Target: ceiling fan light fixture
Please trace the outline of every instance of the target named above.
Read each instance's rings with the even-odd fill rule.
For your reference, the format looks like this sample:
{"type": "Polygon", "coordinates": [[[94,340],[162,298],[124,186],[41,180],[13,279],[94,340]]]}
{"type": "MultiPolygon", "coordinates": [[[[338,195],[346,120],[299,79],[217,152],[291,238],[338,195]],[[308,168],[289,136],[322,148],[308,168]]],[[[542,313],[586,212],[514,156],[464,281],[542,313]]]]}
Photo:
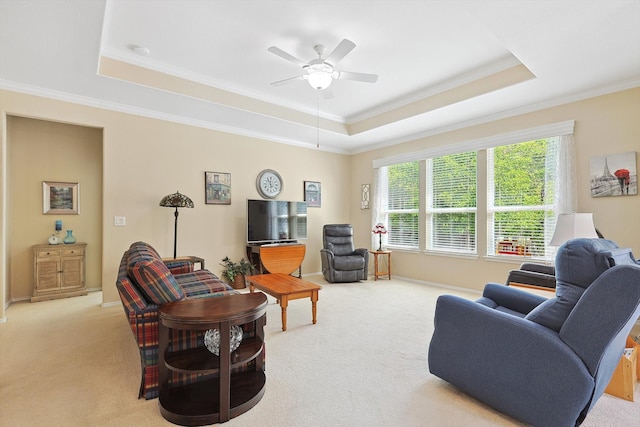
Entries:
{"type": "Polygon", "coordinates": [[[331,75],[325,72],[321,71],[309,71],[307,78],[307,80],[312,88],[319,90],[323,90],[329,87],[333,79],[331,75]]]}

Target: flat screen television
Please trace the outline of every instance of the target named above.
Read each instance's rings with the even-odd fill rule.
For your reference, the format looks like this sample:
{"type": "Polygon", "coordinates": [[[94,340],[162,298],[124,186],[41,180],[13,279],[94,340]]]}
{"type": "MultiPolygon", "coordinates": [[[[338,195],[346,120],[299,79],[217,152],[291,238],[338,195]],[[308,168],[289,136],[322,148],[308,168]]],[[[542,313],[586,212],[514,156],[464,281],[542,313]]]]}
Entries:
{"type": "Polygon", "coordinates": [[[254,244],[282,243],[295,241],[307,238],[307,207],[306,202],[290,201],[264,200],[259,200],[247,199],[247,243],[254,244]]]}

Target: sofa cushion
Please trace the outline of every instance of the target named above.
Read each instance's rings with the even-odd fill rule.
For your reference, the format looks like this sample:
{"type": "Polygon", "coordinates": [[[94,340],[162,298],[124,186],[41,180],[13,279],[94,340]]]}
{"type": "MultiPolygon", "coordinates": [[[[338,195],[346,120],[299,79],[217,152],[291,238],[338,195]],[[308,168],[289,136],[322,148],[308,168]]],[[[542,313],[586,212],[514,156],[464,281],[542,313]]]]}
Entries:
{"type": "Polygon", "coordinates": [[[162,260],[156,258],[138,257],[137,261],[129,264],[128,271],[129,275],[136,283],[148,299],[158,304],[184,299],[185,295],[181,288],[162,260]]]}
{"type": "Polygon", "coordinates": [[[156,259],[161,260],[161,257],[153,247],[143,242],[136,242],[131,245],[129,249],[126,253],[127,257],[127,266],[130,268],[136,262],[142,259],[156,259]]]}
{"type": "Polygon", "coordinates": [[[207,298],[215,296],[221,296],[226,295],[239,294],[239,292],[220,280],[211,278],[212,279],[207,279],[197,282],[192,282],[180,285],[186,295],[189,299],[206,297],[207,298]]]}
{"type": "Polygon", "coordinates": [[[230,286],[221,280],[214,274],[207,270],[198,270],[191,272],[174,276],[179,286],[180,286],[187,298],[218,296],[239,293],[230,286]]]}

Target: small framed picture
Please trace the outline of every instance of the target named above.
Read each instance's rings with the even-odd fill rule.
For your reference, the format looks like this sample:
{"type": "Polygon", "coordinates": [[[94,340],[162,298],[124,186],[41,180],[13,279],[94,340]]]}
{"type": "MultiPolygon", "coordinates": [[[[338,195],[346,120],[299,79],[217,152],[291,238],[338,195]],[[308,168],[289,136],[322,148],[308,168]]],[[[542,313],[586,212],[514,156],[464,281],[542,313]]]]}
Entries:
{"type": "Polygon", "coordinates": [[[52,215],[59,215],[63,214],[74,215],[79,215],[79,183],[55,182],[43,181],[43,214],[52,215]]]}
{"type": "Polygon", "coordinates": [[[321,207],[321,183],[313,181],[304,181],[304,200],[307,204],[308,207],[321,207]]]}
{"type": "Polygon", "coordinates": [[[231,173],[211,172],[205,172],[205,204],[224,205],[231,205],[231,173]]]}
{"type": "Polygon", "coordinates": [[[361,189],[361,208],[362,210],[371,208],[370,207],[370,184],[362,184],[361,189]]]}

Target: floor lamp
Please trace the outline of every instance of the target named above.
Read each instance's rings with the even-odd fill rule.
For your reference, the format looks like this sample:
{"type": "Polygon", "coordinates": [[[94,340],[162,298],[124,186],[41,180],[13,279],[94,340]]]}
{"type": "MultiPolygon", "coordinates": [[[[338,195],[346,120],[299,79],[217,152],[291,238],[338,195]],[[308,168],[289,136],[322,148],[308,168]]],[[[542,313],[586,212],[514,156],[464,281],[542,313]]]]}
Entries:
{"type": "Polygon", "coordinates": [[[166,207],[175,208],[175,212],[174,214],[175,218],[174,231],[174,252],[173,257],[176,258],[177,248],[177,240],[178,218],[179,215],[178,208],[193,208],[194,206],[193,201],[188,197],[178,192],[171,194],[166,196],[161,200],[159,205],[162,207],[166,207]]]}

